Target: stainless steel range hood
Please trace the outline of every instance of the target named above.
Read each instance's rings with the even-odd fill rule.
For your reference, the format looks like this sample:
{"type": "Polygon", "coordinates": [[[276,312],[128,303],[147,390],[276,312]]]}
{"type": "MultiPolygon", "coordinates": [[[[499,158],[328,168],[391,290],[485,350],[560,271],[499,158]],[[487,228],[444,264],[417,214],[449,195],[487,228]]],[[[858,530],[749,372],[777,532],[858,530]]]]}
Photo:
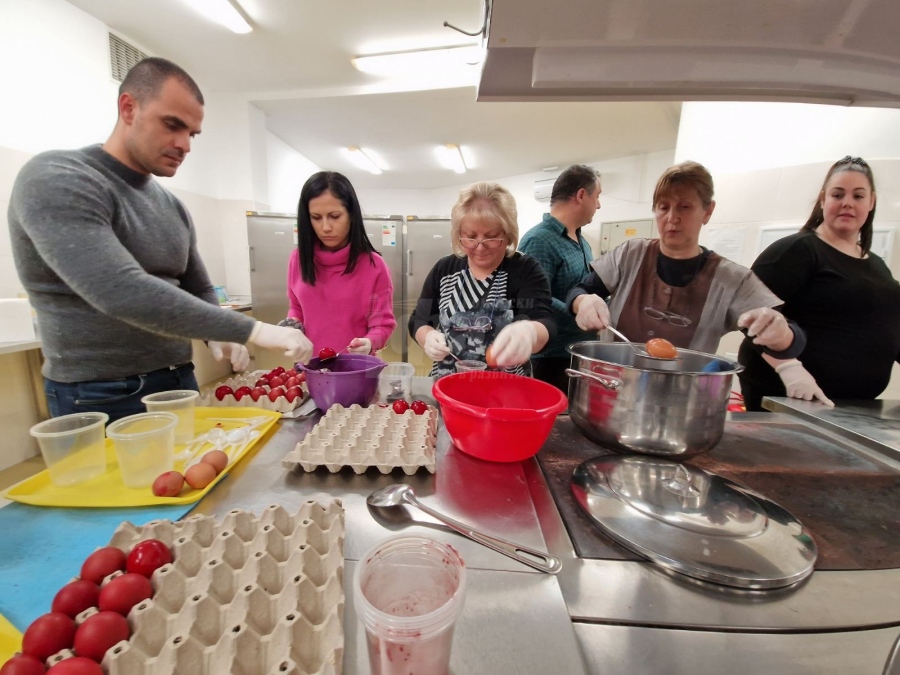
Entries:
{"type": "Polygon", "coordinates": [[[744,3],[725,0],[491,0],[485,58],[477,96],[481,101],[630,101],[649,100],[786,101],[900,108],[900,3],[896,0],[750,0],[744,3]]]}

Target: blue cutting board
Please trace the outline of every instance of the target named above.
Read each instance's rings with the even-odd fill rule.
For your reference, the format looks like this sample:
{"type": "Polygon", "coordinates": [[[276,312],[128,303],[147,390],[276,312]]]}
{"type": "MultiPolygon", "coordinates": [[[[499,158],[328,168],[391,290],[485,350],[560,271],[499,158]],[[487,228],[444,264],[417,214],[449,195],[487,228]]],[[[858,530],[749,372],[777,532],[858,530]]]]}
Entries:
{"type": "Polygon", "coordinates": [[[66,509],[39,507],[16,503],[11,503],[0,509],[0,613],[22,632],[37,617],[49,611],[56,592],[69,581],[79,575],[82,562],[96,548],[107,545],[117,527],[125,520],[139,526],[154,520],[179,520],[196,504],[113,509],[66,509]]]}

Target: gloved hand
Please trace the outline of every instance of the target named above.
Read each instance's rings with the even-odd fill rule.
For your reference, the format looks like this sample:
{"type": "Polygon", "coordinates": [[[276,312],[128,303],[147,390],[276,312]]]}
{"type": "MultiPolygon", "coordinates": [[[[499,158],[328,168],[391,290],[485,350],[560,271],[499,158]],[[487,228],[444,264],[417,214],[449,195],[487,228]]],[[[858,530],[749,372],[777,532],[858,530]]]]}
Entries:
{"type": "Polygon", "coordinates": [[[791,345],[794,337],[793,332],[782,314],[770,308],[759,308],[743,313],[738,320],[738,326],[747,329],[747,335],[753,339],[753,343],[771,348],[775,351],[782,351],[791,345]]]}
{"type": "Polygon", "coordinates": [[[610,324],[610,316],[609,309],[605,301],[597,295],[589,294],[579,296],[578,300],[579,304],[576,316],[576,323],[578,327],[585,331],[596,331],[607,328],[610,324]]]}
{"type": "Polygon", "coordinates": [[[522,364],[530,359],[537,341],[537,332],[532,322],[527,320],[514,321],[501,329],[492,343],[492,356],[498,367],[505,368],[522,364]]]}
{"type": "Polygon", "coordinates": [[[775,367],[776,372],[784,383],[788,396],[809,401],[817,400],[829,407],[834,407],[834,403],[826,397],[823,391],[817,384],[813,376],[805,369],[800,361],[796,359],[791,359],[775,367]]]}
{"type": "Polygon", "coordinates": [[[441,361],[450,354],[450,349],[447,344],[446,339],[443,333],[435,329],[427,334],[423,346],[426,355],[434,361],[441,361]]]}
{"type": "Polygon", "coordinates": [[[350,353],[368,355],[372,353],[372,343],[370,339],[366,338],[353,338],[347,348],[347,352],[350,353]]]}
{"type": "Polygon", "coordinates": [[[313,346],[311,342],[300,329],[276,326],[257,321],[248,341],[264,348],[276,350],[283,350],[284,356],[306,364],[312,356],[313,346]]]}
{"type": "Polygon", "coordinates": [[[242,372],[249,366],[250,358],[249,352],[245,346],[237,343],[229,343],[209,341],[208,346],[213,356],[216,361],[222,361],[225,357],[231,361],[232,369],[236,372],[242,372]]]}

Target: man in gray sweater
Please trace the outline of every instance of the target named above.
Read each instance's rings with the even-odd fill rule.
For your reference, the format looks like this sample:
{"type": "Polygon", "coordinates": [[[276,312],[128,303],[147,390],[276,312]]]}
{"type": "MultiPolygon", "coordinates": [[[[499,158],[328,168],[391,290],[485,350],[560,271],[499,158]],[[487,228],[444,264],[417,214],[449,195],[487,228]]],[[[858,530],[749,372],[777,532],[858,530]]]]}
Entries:
{"type": "Polygon", "coordinates": [[[184,205],[152,177],[174,175],[190,149],[192,138],[202,130],[203,96],[193,79],[177,65],[160,58],[147,58],[131,69],[119,89],[117,124],[106,143],[72,151],[50,151],[35,156],[21,169],[11,193],[8,218],[17,271],[38,317],[45,360],[43,371],[49,408],[53,416],[88,411],[105,411],[112,420],[145,410],[140,398],[147,394],[174,389],[198,389],[193,373],[191,339],[207,340],[215,358],[229,358],[236,369],[246,368],[249,358],[245,343],[283,351],[287,357],[306,362],[313,347],[301,330],[260,323],[247,316],[220,308],[211,282],[198,253],[195,229],[184,205]]]}

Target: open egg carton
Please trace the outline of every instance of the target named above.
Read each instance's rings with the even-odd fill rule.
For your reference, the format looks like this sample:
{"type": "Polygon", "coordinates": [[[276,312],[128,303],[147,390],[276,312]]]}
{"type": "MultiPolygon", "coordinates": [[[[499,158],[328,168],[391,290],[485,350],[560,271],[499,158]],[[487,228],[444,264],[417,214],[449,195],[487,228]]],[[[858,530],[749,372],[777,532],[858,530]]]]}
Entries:
{"type": "Polygon", "coordinates": [[[234,375],[223,382],[217,384],[201,394],[197,405],[219,407],[250,407],[259,408],[284,414],[295,410],[309,398],[308,389],[305,382],[301,383],[302,395],[297,397],[292,401],[288,401],[286,397],[280,396],[273,402],[266,396],[261,396],[255,402],[250,395],[245,395],[239,400],[232,395],[225,396],[224,400],[219,400],[215,395],[215,389],[221,386],[228,386],[235,390],[240,387],[247,386],[252,389],[257,381],[269,371],[259,370],[234,375]]]}
{"type": "Polygon", "coordinates": [[[435,444],[438,416],[437,410],[431,406],[421,415],[416,415],[411,409],[399,415],[389,407],[372,406],[366,408],[356,405],[346,408],[336,404],[330,408],[313,429],[281,462],[284,467],[293,470],[298,466],[309,473],[324,465],[332,474],[344,467],[351,467],[358,475],[374,465],[385,475],[395,468],[402,468],[407,475],[412,475],[422,468],[435,473],[435,444]]]}
{"type": "Polygon", "coordinates": [[[293,515],[279,505],[268,506],[259,517],[240,509],[229,512],[219,524],[210,516],[194,516],[178,522],[154,521],[138,528],[127,522],[118,527],[110,544],[126,551],[147,537],[161,540],[171,548],[174,561],[156,570],[151,580],[155,595],[132,608],[128,618],[133,633],[127,643],[123,641],[106,652],[102,665],[108,675],[170,675],[174,673],[229,673],[237,675],[322,675],[341,674],[344,644],[343,619],[344,604],[343,569],[344,511],[339,500],[322,503],[309,500],[293,515]]]}

